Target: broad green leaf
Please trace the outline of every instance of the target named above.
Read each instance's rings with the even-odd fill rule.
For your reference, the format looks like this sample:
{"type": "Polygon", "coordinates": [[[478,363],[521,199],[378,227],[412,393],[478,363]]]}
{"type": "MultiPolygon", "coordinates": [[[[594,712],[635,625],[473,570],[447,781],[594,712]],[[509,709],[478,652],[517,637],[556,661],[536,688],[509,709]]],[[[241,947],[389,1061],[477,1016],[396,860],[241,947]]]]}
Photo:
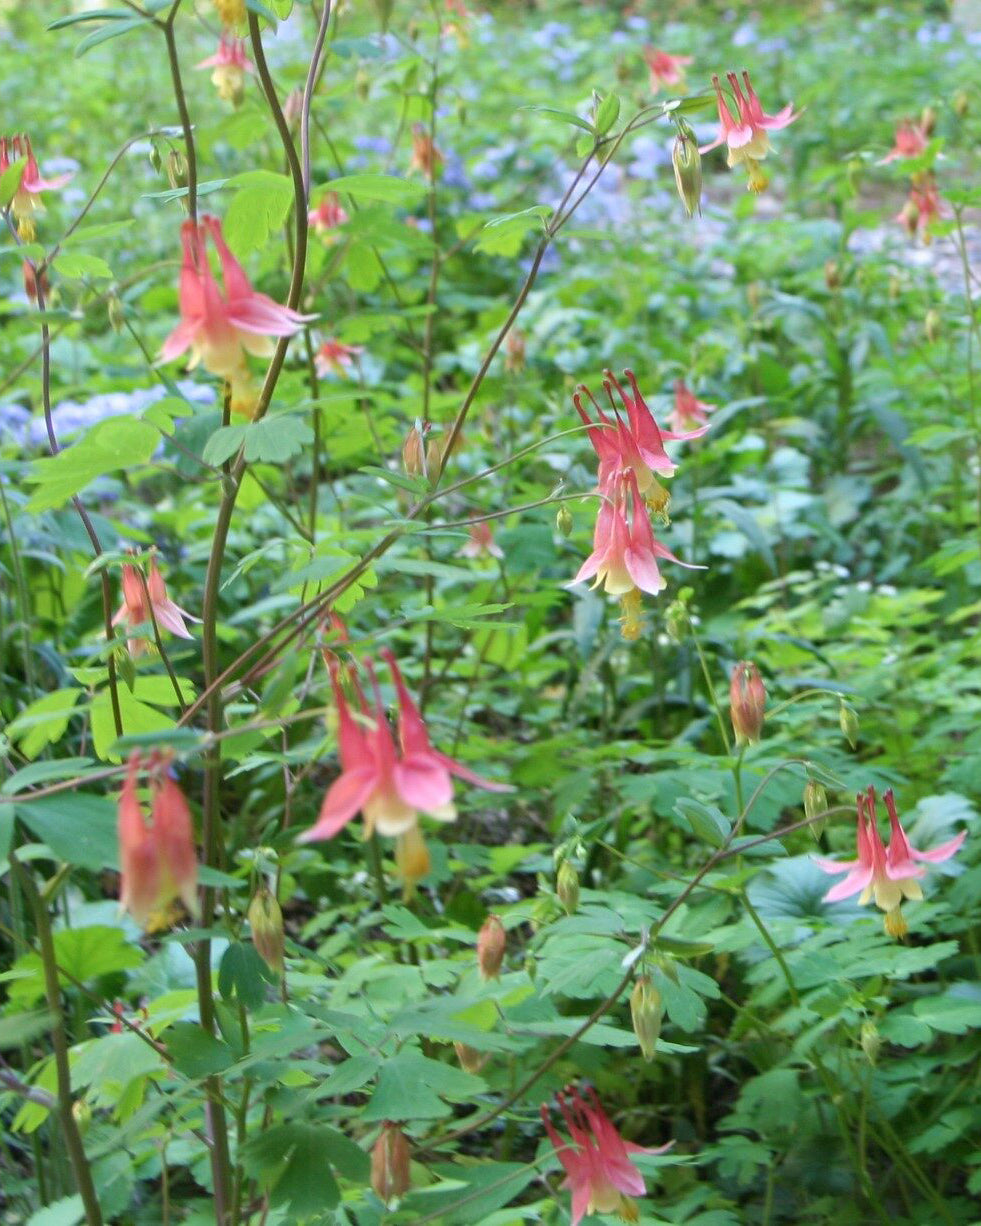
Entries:
{"type": "Polygon", "coordinates": [[[362,1116],[365,1121],[436,1119],[450,1114],[450,1109],[441,1099],[441,1094],[452,1101],[467,1101],[486,1088],[483,1080],[448,1064],[433,1060],[411,1049],[405,1049],[382,1065],[375,1091],[362,1116]]]}
{"type": "Polygon", "coordinates": [[[32,1042],[48,1031],[52,1022],[52,1016],[45,1009],[24,1011],[0,1018],[0,1051],[15,1049],[32,1042]]]}
{"type": "Polygon", "coordinates": [[[621,104],[619,96],[611,92],[602,101],[597,109],[594,127],[597,134],[601,136],[605,135],[616,122],[619,116],[621,104]]]}
{"type": "Polygon", "coordinates": [[[191,1022],[179,1022],[167,1031],[167,1045],[176,1068],[187,1077],[197,1079],[222,1072],[234,1063],[234,1053],[227,1043],[204,1030],[199,1024],[191,1022]]]}
{"type": "Polygon", "coordinates": [[[545,206],[537,205],[517,213],[505,215],[487,222],[485,227],[475,245],[475,249],[489,254],[516,255],[520,249],[526,236],[531,229],[542,233],[551,214],[551,209],[545,206]]]}
{"type": "Polygon", "coordinates": [[[79,688],[66,688],[50,692],[24,709],[8,727],[7,732],[27,758],[34,759],[47,745],[56,743],[64,733],[74,712],[77,699],[84,691],[79,688]]]}
{"type": "Polygon", "coordinates": [[[251,1171],[268,1192],[273,1206],[285,1206],[297,1217],[321,1213],[339,1204],[340,1192],[328,1163],[357,1172],[354,1177],[365,1180],[368,1174],[368,1156],[337,1130],[323,1125],[304,1123],[276,1124],[251,1138],[243,1148],[243,1156],[251,1171]],[[354,1156],[352,1150],[357,1150],[360,1158],[354,1156]]]}
{"type": "Polygon", "coordinates": [[[308,423],[295,414],[276,414],[252,423],[246,427],[244,442],[244,457],[249,462],[261,461],[271,463],[281,463],[300,453],[304,447],[313,442],[314,434],[308,423]]]}
{"type": "Polygon", "coordinates": [[[85,1219],[85,1211],[81,1195],[75,1194],[55,1201],[33,1213],[27,1221],[25,1226],[77,1226],[85,1219]]]}
{"type": "Polygon", "coordinates": [[[27,797],[19,797],[14,807],[20,821],[38,838],[48,845],[56,858],[76,867],[96,871],[106,868],[118,868],[118,853],[116,827],[116,808],[113,798],[76,791],[66,792],[29,801],[27,797]]]}
{"type": "Polygon", "coordinates": [[[328,190],[345,193],[354,197],[407,205],[413,204],[426,195],[427,189],[424,183],[383,174],[367,173],[344,176],[330,181],[327,185],[328,190]]]}
{"type": "Polygon", "coordinates": [[[233,252],[240,257],[265,246],[273,233],[283,226],[294,200],[293,180],[286,175],[264,170],[254,170],[232,177],[227,186],[237,189],[226,211],[223,226],[224,235],[233,252]]]}
{"type": "MultiPolygon", "coordinates": [[[[125,733],[132,735],[138,734],[169,731],[175,727],[175,720],[135,697],[124,684],[117,687],[122,724],[125,733]]],[[[121,753],[115,750],[116,732],[110,693],[107,688],[98,692],[92,702],[90,712],[92,735],[95,752],[103,760],[119,762],[123,759],[121,753]]]]}
{"type": "Polygon", "coordinates": [[[218,974],[218,987],[221,994],[226,1000],[235,996],[247,1010],[258,1009],[264,1002],[266,995],[267,974],[265,964],[250,942],[232,942],[227,947],[220,962],[218,974]]]}
{"type": "Polygon", "coordinates": [[[66,250],[59,253],[55,259],[55,267],[62,276],[71,279],[78,279],[90,277],[100,279],[111,279],[114,275],[111,268],[102,257],[89,253],[66,250]]]}
{"type": "Polygon", "coordinates": [[[687,819],[697,837],[717,848],[723,846],[731,830],[731,823],[717,807],[689,797],[678,799],[674,809],[687,819]]]}
{"type": "Polygon", "coordinates": [[[27,510],[35,512],[53,509],[62,505],[99,476],[145,464],[150,460],[160,439],[160,434],[153,426],[132,416],[117,416],[97,424],[79,441],[61,451],[58,455],[36,461],[27,480],[38,486],[27,504],[27,510]]]}
{"type": "MultiPolygon", "coordinates": [[[[123,930],[102,925],[93,925],[82,928],[62,929],[54,933],[55,954],[63,987],[76,992],[75,981],[87,984],[100,977],[136,967],[143,961],[143,954],[137,946],[130,944],[123,930]]],[[[32,1006],[45,995],[40,955],[32,951],[18,958],[12,969],[15,976],[7,986],[11,1002],[32,1006]]]]}

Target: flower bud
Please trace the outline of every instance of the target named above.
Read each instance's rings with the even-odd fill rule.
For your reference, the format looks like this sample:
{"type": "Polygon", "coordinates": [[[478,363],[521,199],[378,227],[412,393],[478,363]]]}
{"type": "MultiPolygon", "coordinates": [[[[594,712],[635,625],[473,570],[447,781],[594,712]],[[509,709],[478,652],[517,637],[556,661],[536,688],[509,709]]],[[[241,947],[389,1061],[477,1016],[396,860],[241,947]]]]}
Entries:
{"type": "Polygon", "coordinates": [[[303,91],[297,87],[288,94],[283,106],[283,114],[288,125],[292,127],[299,122],[302,114],[302,109],[303,91]]]}
{"type": "Polygon", "coordinates": [[[935,109],[932,105],[926,105],[921,112],[920,121],[920,127],[924,135],[928,138],[932,136],[934,132],[937,120],[937,113],[935,109]]]}
{"type": "Polygon", "coordinates": [[[827,795],[824,787],[817,781],[809,778],[804,787],[803,804],[805,815],[811,823],[809,827],[816,840],[820,838],[826,824],[826,817],[817,821],[813,820],[817,815],[826,812],[828,805],[827,795]]]}
{"type": "Polygon", "coordinates": [[[417,425],[413,424],[406,436],[402,451],[403,466],[406,473],[410,476],[416,477],[426,475],[426,464],[421,431],[417,425]]]}
{"type": "Polygon", "coordinates": [[[687,124],[681,123],[672,149],[672,161],[677,190],[689,220],[693,217],[696,211],[700,214],[700,204],[702,189],[701,157],[693,132],[687,124]]]}
{"type": "Polygon", "coordinates": [[[506,948],[506,932],[498,915],[490,914],[485,920],[478,934],[476,950],[478,966],[481,977],[486,980],[499,977],[500,970],[502,965],[506,948]]]}
{"type": "Polygon", "coordinates": [[[563,503],[556,512],[556,530],[564,537],[569,537],[573,529],[574,523],[572,515],[567,506],[563,503]]]}
{"type": "Polygon", "coordinates": [[[918,229],[920,212],[918,207],[913,200],[907,200],[904,204],[898,215],[898,219],[907,233],[911,238],[915,237],[918,229]]]}
{"type": "Polygon", "coordinates": [[[387,1206],[392,1199],[403,1196],[410,1189],[410,1151],[408,1141],[398,1124],[386,1122],[372,1150],[371,1157],[371,1185],[376,1194],[387,1206]]]}
{"type": "Polygon", "coordinates": [[[40,279],[38,279],[35,266],[29,261],[25,260],[22,264],[22,269],[25,293],[29,301],[36,304],[39,296],[38,292],[40,284],[40,292],[47,298],[49,291],[49,285],[46,272],[42,272],[40,279]]]}
{"type": "Polygon", "coordinates": [[[563,860],[558,869],[556,884],[556,892],[567,915],[572,915],[578,908],[580,893],[580,883],[578,874],[569,860],[563,860]]]}
{"type": "Polygon", "coordinates": [[[183,153],[176,149],[171,149],[168,155],[167,164],[167,176],[172,189],[185,188],[188,184],[188,167],[186,159],[183,153]]]}
{"type": "Polygon", "coordinates": [[[840,266],[836,260],[830,259],[826,261],[824,268],[825,280],[828,290],[833,292],[839,290],[842,283],[840,266]]]}
{"type": "Polygon", "coordinates": [[[435,438],[431,438],[427,445],[425,455],[426,471],[432,480],[441,470],[443,455],[439,444],[435,438]]]}
{"type": "Polygon", "coordinates": [[[514,328],[507,335],[505,346],[506,351],[505,360],[505,368],[508,373],[519,373],[524,369],[526,354],[526,342],[524,333],[520,329],[514,328]]]}
{"type": "Polygon", "coordinates": [[[730,714],[737,745],[759,743],[764,720],[766,693],[757,665],[748,661],[739,661],[732,671],[730,689],[730,714]]]}
{"type": "Polygon", "coordinates": [[[859,727],[859,722],[857,714],[853,708],[841,701],[839,707],[839,722],[842,733],[853,750],[857,747],[859,727]]]}
{"type": "Polygon", "coordinates": [[[860,1034],[860,1044],[863,1051],[870,1064],[875,1064],[883,1042],[875,1023],[871,1021],[864,1021],[861,1027],[860,1034]]]}
{"type": "Polygon", "coordinates": [[[114,293],[110,295],[107,306],[107,314],[110,325],[114,332],[120,333],[124,327],[125,310],[122,302],[117,295],[114,293]]]}
{"type": "Polygon", "coordinates": [[[483,1053],[461,1042],[455,1041],[454,1047],[460,1066],[465,1072],[473,1074],[479,1073],[486,1063],[489,1057],[489,1053],[483,1053]]]}
{"type": "Polygon", "coordinates": [[[269,889],[263,885],[252,899],[247,912],[254,947],[267,966],[278,975],[282,975],[284,970],[284,928],[282,912],[278,901],[269,889]]]}
{"type": "Polygon", "coordinates": [[[928,310],[924,319],[924,333],[928,342],[932,344],[938,340],[942,330],[942,319],[938,310],[932,308],[928,310]]]}
{"type": "Polygon", "coordinates": [[[87,1132],[90,1126],[92,1118],[92,1114],[91,1107],[85,1099],[79,1098],[72,1103],[72,1114],[79,1132],[84,1136],[87,1132]]]}
{"type": "Polygon", "coordinates": [[[151,143],[148,159],[152,169],[158,174],[162,168],[162,160],[159,149],[155,143],[151,143]]]}
{"type": "Polygon", "coordinates": [[[901,939],[908,934],[908,926],[899,904],[884,914],[884,928],[887,934],[895,939],[901,939]]]}
{"type": "Polygon", "coordinates": [[[638,978],[630,997],[630,1006],[633,1028],[645,1061],[649,1062],[654,1059],[663,1015],[663,1008],[660,994],[647,975],[638,978]]]}
{"type": "Polygon", "coordinates": [[[952,107],[957,117],[963,119],[967,115],[970,105],[970,97],[968,93],[965,89],[959,89],[954,95],[952,99],[952,107]]]}

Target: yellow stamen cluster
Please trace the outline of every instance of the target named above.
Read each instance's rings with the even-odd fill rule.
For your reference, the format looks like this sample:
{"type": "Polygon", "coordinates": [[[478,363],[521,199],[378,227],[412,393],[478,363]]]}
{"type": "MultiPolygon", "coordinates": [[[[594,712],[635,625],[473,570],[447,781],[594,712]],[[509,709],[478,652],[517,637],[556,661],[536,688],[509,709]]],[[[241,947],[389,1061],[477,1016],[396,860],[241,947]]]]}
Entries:
{"type": "Polygon", "coordinates": [[[232,27],[244,24],[246,20],[245,0],[214,0],[216,9],[221,22],[227,27],[232,27]]]}
{"type": "Polygon", "coordinates": [[[620,605],[623,616],[620,620],[622,637],[628,641],[636,641],[640,636],[643,629],[642,606],[642,598],[640,590],[634,587],[621,598],[620,605]]]}

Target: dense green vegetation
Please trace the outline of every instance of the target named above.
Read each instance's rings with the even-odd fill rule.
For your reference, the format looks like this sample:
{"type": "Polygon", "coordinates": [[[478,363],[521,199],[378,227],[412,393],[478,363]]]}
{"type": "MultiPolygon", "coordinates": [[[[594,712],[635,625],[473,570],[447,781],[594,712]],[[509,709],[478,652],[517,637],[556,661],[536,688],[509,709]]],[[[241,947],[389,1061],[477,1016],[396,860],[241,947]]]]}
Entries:
{"type": "Polygon", "coordinates": [[[981,1025],[981,671],[981,476],[977,27],[968,4],[762,4],[256,0],[20,3],[0,3],[3,239],[0,264],[0,1221],[34,1226],[549,1223],[972,1223],[980,1188],[978,1030],[981,1025]],[[699,211],[693,155],[720,127],[712,74],[720,75],[737,135],[702,157],[699,211]],[[765,142],[737,73],[746,70],[767,114],[794,103],[765,142]],[[654,80],[645,47],[687,57],[680,82],[654,80]],[[651,449],[651,415],[663,431],[706,433],[651,449]],[[600,586],[572,582],[597,546],[600,586]],[[665,550],[656,587],[645,524],[665,550]]]}

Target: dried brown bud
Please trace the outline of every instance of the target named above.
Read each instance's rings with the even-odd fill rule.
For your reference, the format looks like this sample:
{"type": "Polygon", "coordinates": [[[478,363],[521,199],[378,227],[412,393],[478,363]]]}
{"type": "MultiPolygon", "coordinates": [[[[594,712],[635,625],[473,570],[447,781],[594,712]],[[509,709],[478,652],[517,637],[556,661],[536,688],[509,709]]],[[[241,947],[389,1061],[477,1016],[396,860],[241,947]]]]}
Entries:
{"type": "Polygon", "coordinates": [[[764,720],[766,693],[757,665],[748,661],[739,661],[732,671],[730,690],[730,713],[737,744],[754,744],[759,742],[764,720]]]}
{"type": "Polygon", "coordinates": [[[485,920],[478,934],[477,943],[477,957],[478,967],[481,977],[486,980],[498,977],[503,961],[506,948],[506,933],[499,916],[491,914],[485,920]]]}
{"type": "Polygon", "coordinates": [[[426,464],[422,433],[417,425],[413,424],[406,436],[402,451],[402,457],[404,470],[408,475],[416,477],[426,475],[426,464]]]}
{"type": "Polygon", "coordinates": [[[486,1063],[489,1057],[489,1053],[483,1053],[459,1041],[454,1042],[454,1048],[461,1067],[464,1071],[473,1074],[479,1073],[486,1063]]]}
{"type": "Polygon", "coordinates": [[[409,1189],[411,1184],[410,1169],[410,1150],[408,1141],[398,1124],[386,1122],[372,1150],[371,1157],[371,1185],[376,1194],[387,1206],[393,1198],[402,1197],[409,1189]]]}

